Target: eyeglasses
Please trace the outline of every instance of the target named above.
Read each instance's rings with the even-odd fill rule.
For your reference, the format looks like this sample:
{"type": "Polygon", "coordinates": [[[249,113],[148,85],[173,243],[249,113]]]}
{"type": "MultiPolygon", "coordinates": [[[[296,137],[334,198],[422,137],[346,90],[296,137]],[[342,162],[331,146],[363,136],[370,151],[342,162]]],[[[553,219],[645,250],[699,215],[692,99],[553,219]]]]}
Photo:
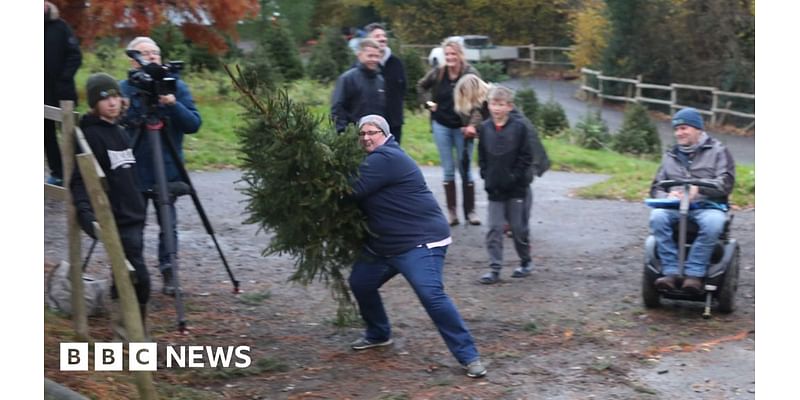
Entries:
{"type": "Polygon", "coordinates": [[[373,136],[384,132],[380,130],[374,130],[372,131],[361,131],[359,132],[359,136],[362,137],[366,135],[371,136],[373,136]]]}
{"type": "Polygon", "coordinates": [[[140,54],[143,56],[148,56],[153,55],[158,56],[161,54],[160,50],[146,50],[144,51],[140,51],[140,54]]]}

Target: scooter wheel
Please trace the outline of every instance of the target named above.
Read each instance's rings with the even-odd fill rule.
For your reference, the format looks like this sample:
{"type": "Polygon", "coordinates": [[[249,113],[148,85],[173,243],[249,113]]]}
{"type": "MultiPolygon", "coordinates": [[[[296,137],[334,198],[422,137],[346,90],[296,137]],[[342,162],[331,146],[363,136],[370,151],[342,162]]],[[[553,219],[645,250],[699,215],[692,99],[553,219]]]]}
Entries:
{"type": "Polygon", "coordinates": [[[660,307],[661,294],[657,291],[652,280],[650,278],[646,271],[643,275],[642,284],[642,294],[643,300],[645,307],[650,308],[655,308],[660,307]]]}
{"type": "Polygon", "coordinates": [[[722,313],[730,313],[734,311],[736,306],[735,302],[738,286],[739,270],[740,248],[737,242],[737,244],[730,265],[727,270],[723,279],[722,286],[717,296],[718,307],[718,311],[722,313]]]}

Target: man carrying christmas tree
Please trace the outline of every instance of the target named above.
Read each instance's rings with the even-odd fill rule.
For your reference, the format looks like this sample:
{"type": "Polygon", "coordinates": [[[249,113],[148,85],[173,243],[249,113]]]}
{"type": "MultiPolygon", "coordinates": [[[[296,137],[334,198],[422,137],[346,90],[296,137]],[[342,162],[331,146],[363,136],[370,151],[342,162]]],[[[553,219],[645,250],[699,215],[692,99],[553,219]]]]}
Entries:
{"type": "Polygon", "coordinates": [[[368,154],[359,167],[359,174],[353,183],[353,197],[367,218],[369,233],[362,255],[353,265],[349,283],[367,327],[364,336],[351,344],[354,351],[392,345],[391,327],[378,289],[400,272],[412,287],[434,323],[450,351],[465,369],[468,377],[478,378],[484,376],[486,372],[472,337],[454,304],[443,290],[443,267],[448,246],[452,241],[448,223],[417,165],[400,147],[392,135],[387,121],[379,115],[366,115],[358,121],[360,143],[368,154]]]}

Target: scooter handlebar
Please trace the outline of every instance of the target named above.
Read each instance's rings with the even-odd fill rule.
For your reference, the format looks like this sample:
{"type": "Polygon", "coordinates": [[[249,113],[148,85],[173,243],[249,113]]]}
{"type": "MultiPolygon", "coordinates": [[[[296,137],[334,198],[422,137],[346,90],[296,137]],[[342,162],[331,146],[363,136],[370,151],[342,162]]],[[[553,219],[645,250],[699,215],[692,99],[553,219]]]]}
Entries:
{"type": "Polygon", "coordinates": [[[717,187],[712,183],[698,179],[690,179],[688,180],[663,180],[658,182],[657,185],[660,186],[666,190],[674,186],[691,185],[703,187],[713,188],[717,187]]]}

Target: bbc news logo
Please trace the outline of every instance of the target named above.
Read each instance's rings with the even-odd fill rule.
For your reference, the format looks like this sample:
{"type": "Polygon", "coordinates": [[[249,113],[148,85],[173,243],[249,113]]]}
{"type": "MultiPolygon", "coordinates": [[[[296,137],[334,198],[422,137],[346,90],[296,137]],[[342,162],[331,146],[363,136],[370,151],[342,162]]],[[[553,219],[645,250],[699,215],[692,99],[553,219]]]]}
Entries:
{"type": "MultiPolygon", "coordinates": [[[[166,368],[215,368],[219,367],[226,368],[233,366],[237,368],[246,368],[251,365],[250,346],[177,346],[165,345],[166,368]]],[[[127,366],[129,371],[156,371],[158,366],[158,344],[149,342],[137,343],[133,342],[128,344],[127,366]]],[[[96,342],[94,346],[94,371],[123,371],[124,361],[124,348],[123,343],[108,342],[96,342]]],[[[90,358],[89,343],[83,342],[60,343],[60,371],[88,371],[90,358]]]]}

